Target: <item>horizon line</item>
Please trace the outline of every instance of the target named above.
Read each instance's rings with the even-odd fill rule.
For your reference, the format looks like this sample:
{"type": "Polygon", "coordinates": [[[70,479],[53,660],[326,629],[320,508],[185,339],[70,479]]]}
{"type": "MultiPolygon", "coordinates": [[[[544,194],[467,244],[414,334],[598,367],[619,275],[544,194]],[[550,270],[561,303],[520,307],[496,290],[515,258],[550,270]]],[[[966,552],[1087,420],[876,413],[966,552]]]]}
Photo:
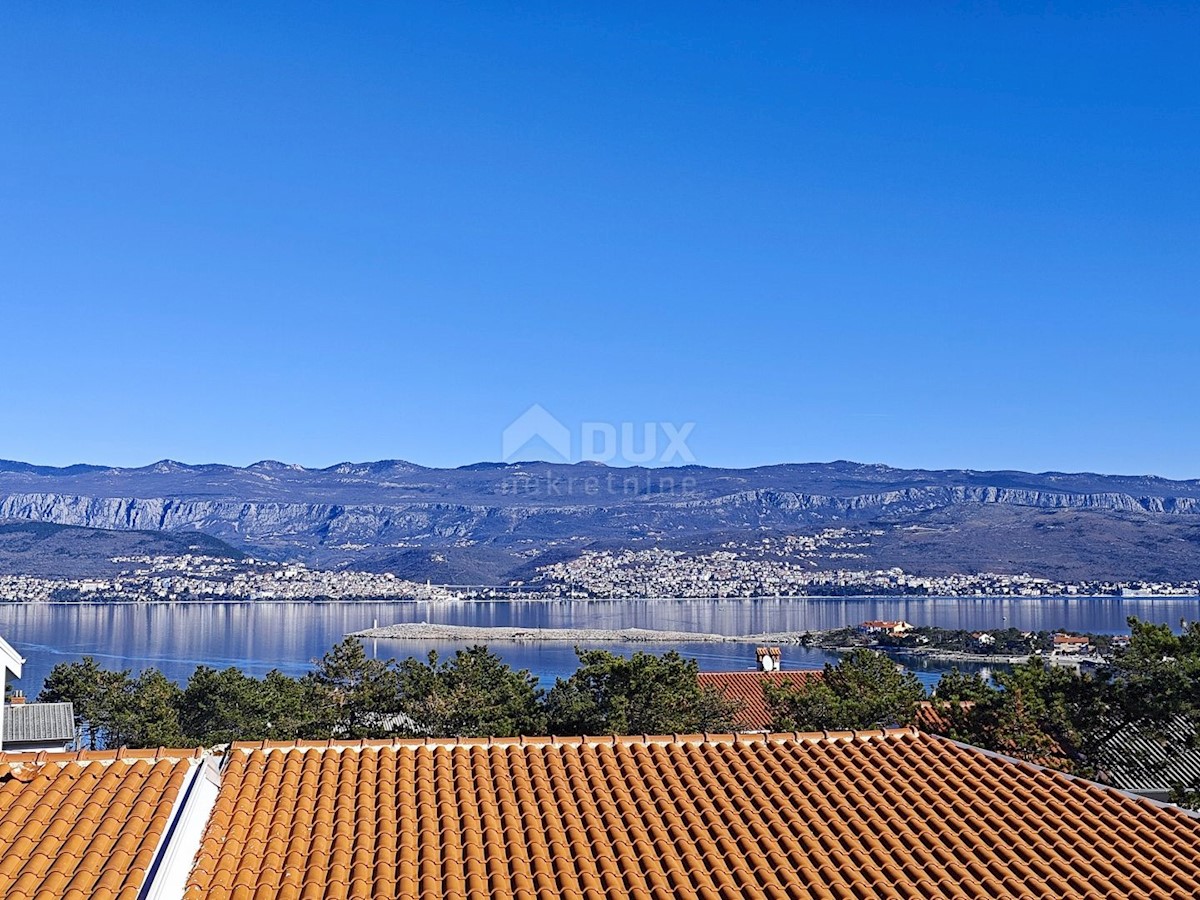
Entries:
{"type": "Polygon", "coordinates": [[[904,467],[878,462],[867,463],[843,458],[830,460],[784,461],[745,466],[709,465],[698,463],[659,466],[640,464],[619,465],[597,460],[484,460],[449,466],[428,465],[401,458],[386,458],[359,461],[343,460],[324,466],[307,465],[266,458],[244,465],[222,462],[188,463],[167,456],[139,466],[78,462],[62,465],[44,464],[0,457],[0,466],[19,466],[33,474],[83,474],[89,472],[150,470],[160,466],[175,466],[185,469],[222,468],[242,471],[260,468],[273,468],[309,472],[328,472],[344,466],[364,467],[385,465],[404,466],[427,471],[454,471],[491,468],[497,469],[530,466],[578,467],[628,471],[651,471],[714,470],[736,472],[748,472],[765,469],[806,466],[835,466],[842,465],[905,472],[980,474],[1014,474],[1040,476],[1090,476],[1120,478],[1143,478],[1184,483],[1200,481],[1200,477],[1180,478],[1150,473],[1139,473],[1049,469],[1038,471],[1014,468],[926,467],[904,467]]]}

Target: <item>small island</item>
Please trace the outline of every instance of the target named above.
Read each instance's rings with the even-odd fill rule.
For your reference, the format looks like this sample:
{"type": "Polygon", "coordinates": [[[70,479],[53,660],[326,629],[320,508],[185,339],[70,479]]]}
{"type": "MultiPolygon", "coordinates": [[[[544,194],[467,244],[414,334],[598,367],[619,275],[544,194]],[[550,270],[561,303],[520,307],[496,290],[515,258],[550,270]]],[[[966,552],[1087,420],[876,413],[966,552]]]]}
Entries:
{"type": "Polygon", "coordinates": [[[1101,661],[1128,644],[1128,636],[1074,633],[1063,631],[1021,631],[1013,628],[971,631],[926,626],[918,627],[904,621],[868,621],[856,626],[825,631],[777,632],[738,635],[636,628],[611,629],[498,626],[470,626],[427,623],[397,623],[353,632],[351,636],[359,638],[477,643],[514,643],[555,642],[585,644],[613,643],[630,644],[733,643],[764,645],[799,645],[843,654],[861,648],[870,648],[901,656],[907,655],[941,661],[981,662],[1017,664],[1038,656],[1065,662],[1101,661]]]}

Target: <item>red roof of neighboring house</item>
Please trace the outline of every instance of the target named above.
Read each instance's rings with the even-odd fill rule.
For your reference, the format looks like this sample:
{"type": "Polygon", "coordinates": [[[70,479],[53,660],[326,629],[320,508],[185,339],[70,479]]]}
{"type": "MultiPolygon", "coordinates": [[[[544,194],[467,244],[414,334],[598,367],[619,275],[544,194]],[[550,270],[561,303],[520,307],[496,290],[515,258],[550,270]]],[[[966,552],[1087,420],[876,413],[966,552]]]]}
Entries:
{"type": "Polygon", "coordinates": [[[1079,636],[1063,634],[1054,634],[1053,641],[1054,644],[1086,644],[1090,643],[1090,639],[1083,636],[1079,636]]]}
{"type": "Polygon", "coordinates": [[[715,687],[728,698],[739,702],[743,705],[735,718],[735,724],[745,729],[758,731],[771,729],[773,716],[767,706],[762,684],[765,680],[777,685],[789,682],[798,684],[809,678],[823,676],[822,670],[797,670],[793,671],[778,671],[698,672],[698,680],[701,686],[715,687]]]}
{"type": "Polygon", "coordinates": [[[974,701],[922,701],[917,706],[914,723],[920,730],[934,734],[942,735],[947,734],[952,724],[946,714],[953,704],[963,709],[968,709],[974,706],[974,701]]]}

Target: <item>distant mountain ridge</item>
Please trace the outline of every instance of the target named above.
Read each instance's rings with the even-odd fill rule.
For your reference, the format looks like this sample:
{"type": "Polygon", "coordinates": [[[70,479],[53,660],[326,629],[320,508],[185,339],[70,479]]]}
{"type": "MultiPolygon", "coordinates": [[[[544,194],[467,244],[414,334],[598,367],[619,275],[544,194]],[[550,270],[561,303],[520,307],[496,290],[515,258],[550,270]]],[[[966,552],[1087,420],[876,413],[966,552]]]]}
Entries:
{"type": "Polygon", "coordinates": [[[786,464],[739,470],[694,466],[654,469],[540,463],[480,463],[453,469],[430,468],[399,460],[339,464],[318,470],[267,460],[244,467],[162,461],[136,469],[83,465],[56,468],[0,460],[0,518],[113,530],[202,532],[252,554],[275,559],[300,559],[312,565],[394,570],[403,576],[457,583],[492,583],[527,574],[533,566],[593,546],[662,546],[702,548],[737,536],[792,533],[833,525],[877,525],[889,532],[916,524],[945,539],[923,543],[919,553],[910,542],[873,539],[870,564],[963,571],[988,563],[1046,575],[1096,570],[1096,577],[1141,577],[1152,571],[1184,578],[1200,577],[1200,480],[1087,473],[902,469],[849,462],[786,464]],[[1068,528],[1072,542],[1046,541],[1046,529],[1068,528]],[[1003,534],[985,535],[988,522],[1003,523],[1003,534]]]}

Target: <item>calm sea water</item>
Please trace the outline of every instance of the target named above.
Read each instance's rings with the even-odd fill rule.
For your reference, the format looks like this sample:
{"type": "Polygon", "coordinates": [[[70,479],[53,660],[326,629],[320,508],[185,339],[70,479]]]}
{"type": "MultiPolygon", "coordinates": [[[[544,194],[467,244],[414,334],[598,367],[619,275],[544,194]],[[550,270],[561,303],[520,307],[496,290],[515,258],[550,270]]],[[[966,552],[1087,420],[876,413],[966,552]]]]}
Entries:
{"type": "MultiPolygon", "coordinates": [[[[1067,629],[1099,633],[1125,633],[1127,617],[1134,616],[1178,627],[1181,619],[1200,620],[1200,598],[985,598],[880,598],[713,600],[663,600],[440,603],[286,603],[264,602],[229,604],[0,604],[0,633],[28,660],[19,687],[34,697],[53,664],[93,654],[105,667],[139,669],[155,666],[175,680],[185,681],[197,665],[236,666],[259,676],[274,667],[298,676],[345,634],[379,623],[422,622],[484,626],[535,626],[589,628],[635,627],[734,634],[825,629],[852,625],[868,619],[904,619],[915,624],[967,629],[1015,627],[1025,630],[1067,629]]],[[[492,648],[510,664],[533,671],[546,685],[575,669],[574,649],[566,643],[497,644],[492,648]]],[[[752,668],[753,646],[684,644],[676,648],[711,671],[752,668]]],[[[432,649],[445,656],[461,646],[452,642],[369,640],[368,649],[381,657],[422,657],[432,649]]],[[[785,647],[784,668],[815,668],[834,658],[819,651],[785,647]]],[[[615,652],[664,651],[676,645],[604,645],[615,652]]],[[[942,668],[934,663],[917,674],[927,683],[935,682],[942,668]]]]}

